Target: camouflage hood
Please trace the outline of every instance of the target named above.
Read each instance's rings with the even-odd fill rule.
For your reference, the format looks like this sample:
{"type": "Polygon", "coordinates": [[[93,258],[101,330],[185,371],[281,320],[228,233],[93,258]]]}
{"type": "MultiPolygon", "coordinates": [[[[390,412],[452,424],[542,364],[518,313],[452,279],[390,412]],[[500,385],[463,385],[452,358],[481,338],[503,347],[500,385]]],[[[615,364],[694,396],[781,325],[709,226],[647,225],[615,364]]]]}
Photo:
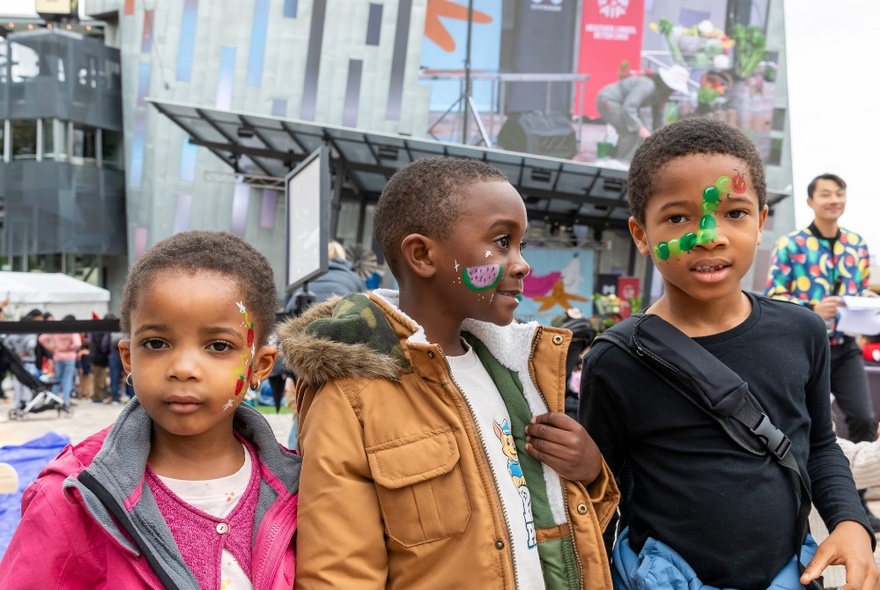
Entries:
{"type": "Polygon", "coordinates": [[[349,377],[379,378],[397,380],[401,372],[409,372],[411,368],[397,335],[380,308],[366,294],[356,293],[314,305],[301,316],[287,320],[278,327],[279,352],[287,366],[297,377],[298,382],[317,387],[329,381],[349,377]]]}

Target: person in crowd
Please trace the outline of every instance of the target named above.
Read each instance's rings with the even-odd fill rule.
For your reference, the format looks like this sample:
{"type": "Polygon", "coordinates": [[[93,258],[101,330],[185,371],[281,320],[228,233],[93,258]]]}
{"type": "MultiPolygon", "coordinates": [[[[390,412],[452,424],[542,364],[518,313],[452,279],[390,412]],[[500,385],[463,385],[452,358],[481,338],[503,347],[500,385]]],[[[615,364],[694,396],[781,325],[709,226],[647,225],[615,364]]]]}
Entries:
{"type": "Polygon", "coordinates": [[[260,413],[242,402],[247,388],[256,388],[272,368],[277,351],[266,343],[275,321],[276,290],[271,266],[265,257],[249,244],[229,232],[187,231],[158,242],[139,259],[128,274],[121,303],[121,327],[126,336],[120,345],[124,368],[139,394],[123,408],[113,425],[62,451],[23,493],[21,521],[0,564],[0,586],[6,590],[41,588],[213,588],[291,589],[294,581],[294,550],[300,458],[279,445],[272,430],[260,413]]]}
{"type": "MultiPolygon", "coordinates": [[[[96,403],[101,403],[107,398],[108,390],[109,357],[111,349],[111,333],[107,332],[96,332],[91,334],[90,361],[93,371],[93,387],[91,397],[92,401],[96,403]]],[[[113,320],[117,319],[116,315],[111,312],[104,314],[104,320],[113,320]]]]}
{"type": "MultiPolygon", "coordinates": [[[[7,335],[5,342],[10,351],[18,357],[29,372],[35,376],[39,376],[40,372],[36,364],[36,349],[38,342],[38,337],[36,331],[32,333],[22,333],[7,335]]],[[[18,380],[13,373],[12,377],[13,393],[13,407],[22,408],[31,400],[33,393],[29,387],[18,380]]],[[[35,307],[18,320],[22,322],[43,321],[43,312],[35,307]]]]}
{"type": "MultiPolygon", "coordinates": [[[[2,383],[8,374],[10,367],[10,362],[8,358],[5,354],[0,354],[0,383],[2,383]]],[[[9,300],[8,298],[0,301],[0,322],[7,321],[4,310],[4,306],[8,305],[9,300]]],[[[5,388],[0,387],[0,400],[4,400],[7,399],[5,388]]],[[[5,334],[0,333],[0,342],[5,342],[6,337],[5,334]]]]}
{"type": "Polygon", "coordinates": [[[76,389],[78,398],[83,401],[87,401],[91,399],[93,388],[93,377],[90,360],[90,352],[91,342],[88,334],[81,334],[82,345],[77,355],[76,364],[76,368],[78,375],[78,380],[76,389]]]}
{"type": "Polygon", "coordinates": [[[522,199],[501,172],[477,160],[437,157],[418,160],[398,170],[382,192],[375,212],[374,233],[401,290],[378,290],[316,305],[279,326],[279,345],[288,367],[296,374],[300,450],[303,455],[302,503],[297,544],[297,588],[521,588],[552,587],[610,589],[610,574],[600,534],[616,508],[618,491],[588,433],[564,412],[564,369],[570,331],[513,321],[529,266],[520,252],[528,221],[522,199]]]}
{"type": "Polygon", "coordinates": [[[323,302],[334,296],[342,296],[350,293],[363,292],[367,290],[364,281],[356,271],[352,263],[346,259],[346,253],[344,247],[338,242],[331,240],[328,244],[328,269],[326,273],[307,283],[307,293],[301,288],[290,295],[284,310],[289,314],[297,314],[302,312],[303,300],[308,305],[315,302],[323,302]]]}
{"type": "Polygon", "coordinates": [[[126,387],[126,396],[130,398],[128,391],[129,384],[124,381],[124,371],[123,364],[119,347],[119,343],[125,338],[123,332],[115,332],[110,334],[110,347],[108,356],[109,384],[109,394],[104,400],[104,404],[120,405],[121,394],[120,387],[126,387]]]}
{"type": "MultiPolygon", "coordinates": [[[[876,417],[868,387],[861,350],[854,337],[837,330],[838,308],[844,295],[877,296],[870,288],[870,262],[867,242],[862,236],[838,225],[846,204],[846,182],[836,174],[825,173],[816,177],[807,186],[807,205],[814,211],[814,219],[808,227],[800,229],[778,239],[772,253],[765,294],[770,297],[795,303],[812,310],[825,321],[831,352],[831,390],[844,417],[848,430],[848,438],[854,442],[871,441],[876,438],[876,417]]],[[[862,491],[863,506],[874,530],[880,533],[880,521],[868,508],[862,491]]]]}
{"type": "MultiPolygon", "coordinates": [[[[41,374],[51,377],[53,381],[57,382],[52,351],[48,350],[40,341],[38,335],[38,340],[35,349],[35,363],[41,374]]],[[[54,315],[50,312],[46,311],[42,316],[43,321],[54,321],[54,315]]],[[[57,392],[57,388],[53,386],[53,392],[57,392]]]]}
{"type": "Polygon", "coordinates": [[[658,587],[701,587],[742,589],[797,588],[814,582],[829,563],[846,565],[848,582],[858,588],[880,589],[872,552],[875,541],[831,425],[828,380],[828,351],[823,320],[804,308],[743,291],[742,280],[753,264],[768,210],[763,162],[753,143],[741,131],[718,120],[694,116],[666,127],[647,139],[634,156],[628,177],[629,228],[640,254],[652,257],[663,279],[664,293],[647,311],[694,340],[742,378],[778,428],[791,440],[791,450],[831,535],[818,549],[809,537],[800,539],[798,517],[801,499],[792,484],[792,474],[768,454],[756,455],[737,444],[715,419],[647,365],[610,341],[596,340],[585,358],[579,415],[616,476],[622,479],[622,512],[613,553],[615,588],[638,588],[636,579],[656,575],[658,587]]]}
{"type": "MultiPolygon", "coordinates": [[[[52,358],[55,380],[53,387],[53,393],[62,397],[64,406],[68,406],[73,392],[76,380],[76,365],[77,355],[82,345],[81,335],[77,333],[44,333],[38,336],[38,342],[43,348],[48,356],[52,358]]],[[[77,319],[71,313],[63,317],[63,321],[73,321],[77,319]]]]}
{"type": "Polygon", "coordinates": [[[666,102],[674,92],[688,93],[689,70],[680,65],[661,68],[656,72],[627,76],[600,89],[597,95],[597,107],[603,121],[613,127],[617,133],[616,159],[623,162],[629,162],[640,143],[654,131],[663,126],[663,113],[666,102]],[[652,110],[650,122],[644,119],[643,109],[648,107],[652,110]]]}

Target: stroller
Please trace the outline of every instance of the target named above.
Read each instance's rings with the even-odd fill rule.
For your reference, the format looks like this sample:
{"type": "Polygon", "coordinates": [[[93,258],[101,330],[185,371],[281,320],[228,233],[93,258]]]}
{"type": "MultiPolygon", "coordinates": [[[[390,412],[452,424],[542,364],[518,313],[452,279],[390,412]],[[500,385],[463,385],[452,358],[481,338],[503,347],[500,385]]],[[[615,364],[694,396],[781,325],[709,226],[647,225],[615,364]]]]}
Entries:
{"type": "Polygon", "coordinates": [[[0,366],[3,370],[0,373],[5,373],[6,369],[10,370],[15,377],[22,384],[31,389],[33,396],[24,406],[11,408],[8,413],[10,420],[26,419],[29,414],[35,414],[50,410],[57,410],[59,418],[62,414],[69,418],[73,416],[72,409],[63,405],[63,399],[51,391],[51,382],[45,382],[30,372],[18,356],[11,351],[1,339],[0,341],[0,366]]]}

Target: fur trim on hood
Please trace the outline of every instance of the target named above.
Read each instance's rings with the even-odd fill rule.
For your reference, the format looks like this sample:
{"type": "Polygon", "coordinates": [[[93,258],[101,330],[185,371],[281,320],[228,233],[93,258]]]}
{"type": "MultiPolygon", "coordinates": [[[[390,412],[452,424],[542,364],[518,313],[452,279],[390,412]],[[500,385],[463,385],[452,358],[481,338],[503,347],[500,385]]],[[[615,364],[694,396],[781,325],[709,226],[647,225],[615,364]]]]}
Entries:
{"type": "MultiPolygon", "coordinates": [[[[316,387],[333,380],[350,377],[355,378],[360,377],[398,380],[401,372],[409,368],[401,350],[397,355],[390,348],[385,350],[370,341],[370,337],[381,329],[375,322],[361,321],[360,331],[348,340],[341,340],[315,328],[322,325],[327,326],[343,323],[347,320],[357,321],[360,314],[373,305],[365,294],[355,294],[315,304],[300,316],[285,321],[278,327],[279,351],[286,365],[295,375],[298,383],[316,387]],[[347,302],[356,302],[357,308],[348,310],[347,302]]],[[[373,318],[391,330],[380,310],[376,309],[373,318]]],[[[395,340],[399,349],[399,341],[395,340]]]]}

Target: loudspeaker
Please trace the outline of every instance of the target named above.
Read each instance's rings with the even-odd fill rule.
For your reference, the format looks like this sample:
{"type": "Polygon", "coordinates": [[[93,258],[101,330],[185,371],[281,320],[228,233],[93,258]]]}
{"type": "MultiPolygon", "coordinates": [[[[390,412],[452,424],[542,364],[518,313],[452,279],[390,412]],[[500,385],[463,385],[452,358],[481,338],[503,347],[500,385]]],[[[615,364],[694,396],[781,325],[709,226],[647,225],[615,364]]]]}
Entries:
{"type": "Polygon", "coordinates": [[[511,113],[498,133],[497,144],[504,149],[526,153],[569,159],[577,153],[577,141],[574,129],[567,115],[557,112],[546,113],[538,111],[511,113]]]}

